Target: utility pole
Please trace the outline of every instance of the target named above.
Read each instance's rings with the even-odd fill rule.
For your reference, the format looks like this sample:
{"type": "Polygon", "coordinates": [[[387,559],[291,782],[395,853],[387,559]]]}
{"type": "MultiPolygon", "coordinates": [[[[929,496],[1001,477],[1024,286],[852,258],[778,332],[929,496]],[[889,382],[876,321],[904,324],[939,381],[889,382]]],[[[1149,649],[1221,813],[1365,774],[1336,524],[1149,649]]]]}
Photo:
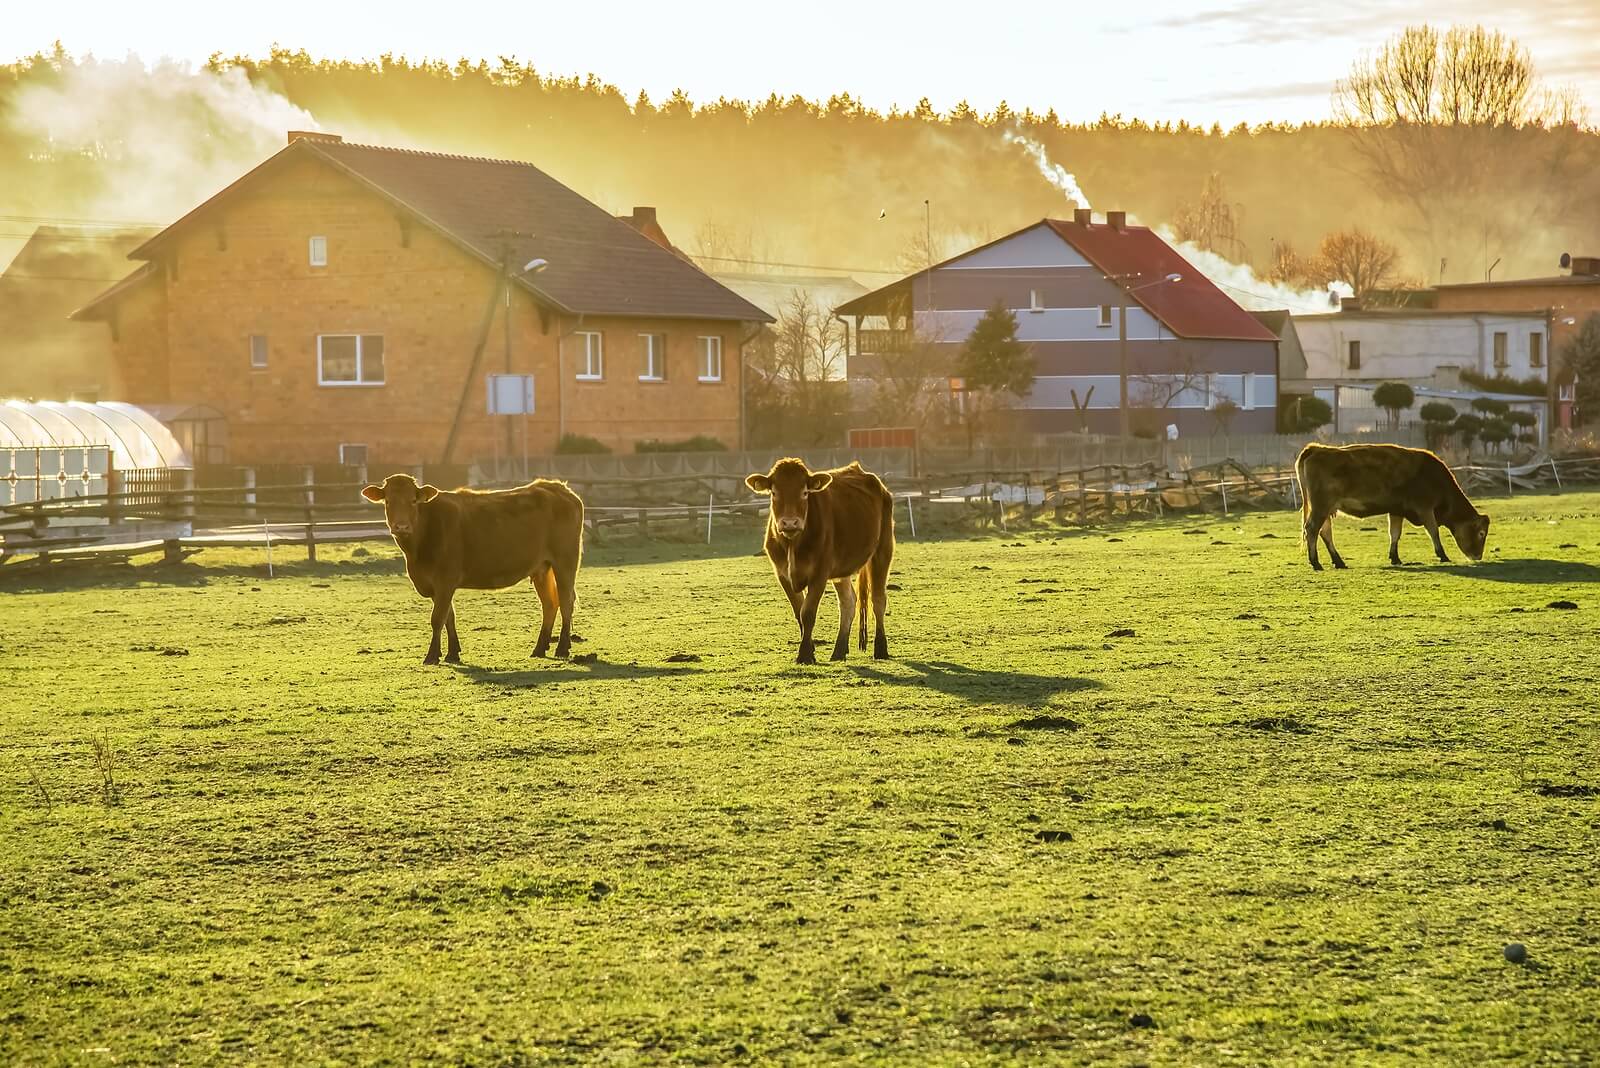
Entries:
{"type": "Polygon", "coordinates": [[[1119,383],[1120,390],[1119,415],[1120,436],[1125,440],[1130,434],[1128,357],[1127,312],[1128,308],[1127,288],[1120,277],[1116,281],[1119,291],[1119,383]]]}

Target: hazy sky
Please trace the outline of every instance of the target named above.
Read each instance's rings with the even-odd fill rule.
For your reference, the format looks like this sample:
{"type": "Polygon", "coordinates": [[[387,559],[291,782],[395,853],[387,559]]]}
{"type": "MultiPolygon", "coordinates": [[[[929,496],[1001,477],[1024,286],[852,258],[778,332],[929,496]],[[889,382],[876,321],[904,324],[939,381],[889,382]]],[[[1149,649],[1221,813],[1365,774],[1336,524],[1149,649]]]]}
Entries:
{"type": "MultiPolygon", "coordinates": [[[[1416,4],[1364,0],[1207,3],[1154,0],[1138,5],[1014,1],[998,4],[928,0],[919,3],[831,0],[786,4],[747,0],[654,0],[650,2],[506,0],[390,0],[386,4],[298,0],[246,5],[154,0],[54,4],[1,0],[0,48],[14,55],[49,48],[58,37],[73,53],[202,61],[213,52],[262,54],[275,42],[327,56],[516,57],[550,73],[594,73],[631,95],[642,88],[658,99],[680,86],[698,101],[719,96],[760,99],[772,91],[818,98],[843,89],[878,107],[913,105],[924,94],[943,110],[964,97],[982,111],[1001,100],[1082,120],[1104,113],[1225,123],[1326,118],[1330,89],[1356,55],[1425,15],[1416,4]]],[[[1600,113],[1600,0],[1453,0],[1434,22],[1482,23],[1520,38],[1550,82],[1575,84],[1593,112],[1600,113]]]]}

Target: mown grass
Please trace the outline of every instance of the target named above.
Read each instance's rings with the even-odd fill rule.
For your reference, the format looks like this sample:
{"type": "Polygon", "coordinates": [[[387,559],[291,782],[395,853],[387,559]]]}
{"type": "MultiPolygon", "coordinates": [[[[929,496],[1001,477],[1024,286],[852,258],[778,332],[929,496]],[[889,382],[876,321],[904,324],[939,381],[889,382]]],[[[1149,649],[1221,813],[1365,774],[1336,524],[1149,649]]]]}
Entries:
{"type": "MultiPolygon", "coordinates": [[[[11,583],[0,596],[0,1064],[751,1061],[1593,1064],[1600,1055],[1600,555],[1600,494],[1491,501],[1493,553],[1483,565],[1386,567],[1386,533],[1339,521],[1349,572],[1310,572],[1289,513],[900,544],[889,615],[892,661],[794,666],[792,624],[751,529],[728,532],[715,548],[594,549],[581,578],[577,630],[593,663],[528,662],[537,601],[526,587],[458,600],[467,665],[424,669],[425,615],[391,548],[285,565],[268,581],[259,554],[208,552],[185,565],[11,583]],[[1530,949],[1523,967],[1501,957],[1511,940],[1530,949]]],[[[1426,536],[1409,531],[1402,552],[1428,560],[1426,536]]]]}

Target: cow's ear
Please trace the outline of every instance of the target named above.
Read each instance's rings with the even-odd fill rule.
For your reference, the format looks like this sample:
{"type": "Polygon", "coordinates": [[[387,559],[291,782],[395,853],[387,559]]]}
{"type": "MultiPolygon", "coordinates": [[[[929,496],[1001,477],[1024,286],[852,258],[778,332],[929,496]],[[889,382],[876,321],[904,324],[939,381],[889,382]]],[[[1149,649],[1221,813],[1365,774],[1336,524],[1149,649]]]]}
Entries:
{"type": "Polygon", "coordinates": [[[772,480],[768,475],[757,473],[752,473],[744,480],[747,487],[754,492],[760,494],[767,494],[771,492],[772,480]]]}
{"type": "Polygon", "coordinates": [[[425,502],[430,501],[436,497],[440,492],[437,487],[430,485],[423,485],[418,488],[417,495],[418,502],[425,502]]]}
{"type": "Polygon", "coordinates": [[[807,481],[807,489],[812,492],[819,492],[827,489],[834,477],[830,474],[825,472],[818,472],[810,475],[807,481]]]}
{"type": "Polygon", "coordinates": [[[385,492],[382,486],[376,485],[368,485],[361,490],[361,495],[366,499],[373,502],[379,502],[383,500],[385,496],[385,492]]]}

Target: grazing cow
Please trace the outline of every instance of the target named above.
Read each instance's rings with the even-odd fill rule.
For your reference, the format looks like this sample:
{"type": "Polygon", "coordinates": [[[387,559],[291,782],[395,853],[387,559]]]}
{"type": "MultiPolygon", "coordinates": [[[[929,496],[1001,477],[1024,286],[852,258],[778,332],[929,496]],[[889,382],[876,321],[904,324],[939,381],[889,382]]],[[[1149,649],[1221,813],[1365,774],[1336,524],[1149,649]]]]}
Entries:
{"type": "Polygon", "coordinates": [[[751,473],[744,482],[753,492],[770,495],[771,502],[764,546],[780,584],[789,599],[800,630],[799,664],[816,663],[812,634],[819,602],[831,580],[840,600],[840,626],[831,659],[845,660],[852,616],[859,607],[861,649],[866,649],[867,607],[869,594],[876,622],[874,658],[889,657],[884,627],[887,581],[894,550],[893,497],[879,477],[861,468],[858,462],[828,471],[811,472],[801,459],[785,458],[776,462],[767,474],[751,473]],[[858,579],[858,590],[851,589],[851,578],[858,579]]]}
{"type": "Polygon", "coordinates": [[[558,606],[563,619],[556,656],[569,655],[576,580],[582,549],[583,503],[565,482],[540,479],[512,490],[485,492],[462,489],[442,491],[431,485],[419,486],[409,474],[395,474],[361,491],[366,500],[383,503],[388,527],[405,556],[407,573],[419,595],[432,600],[432,638],[424,664],[439,663],[441,627],[448,627],[447,662],[459,663],[461,649],[452,602],[457,589],[503,589],[527,578],[535,588],[543,607],[542,625],[532,656],[545,656],[558,606]]]}
{"type": "Polygon", "coordinates": [[[1427,528],[1439,560],[1449,562],[1440,538],[1439,526],[1447,526],[1459,547],[1474,560],[1482,560],[1490,519],[1474,509],[1446,464],[1431,451],[1384,444],[1361,444],[1336,447],[1310,443],[1300,452],[1295,466],[1303,498],[1303,535],[1312,569],[1322,571],[1316,544],[1319,535],[1327,548],[1335,568],[1346,567],[1332,540],[1332,518],[1336,511],[1361,518],[1387,513],[1389,517],[1391,564],[1399,565],[1398,542],[1405,521],[1427,528]]]}

